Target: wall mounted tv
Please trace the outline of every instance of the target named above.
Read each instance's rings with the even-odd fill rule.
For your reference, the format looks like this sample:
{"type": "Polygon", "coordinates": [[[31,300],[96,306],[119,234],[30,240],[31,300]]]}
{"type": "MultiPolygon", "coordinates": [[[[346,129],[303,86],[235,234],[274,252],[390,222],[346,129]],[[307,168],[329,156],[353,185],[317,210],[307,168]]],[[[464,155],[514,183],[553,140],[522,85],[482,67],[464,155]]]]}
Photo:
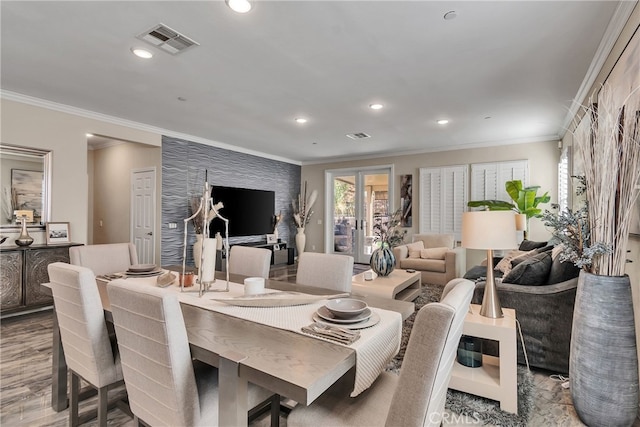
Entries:
{"type": "MultiPolygon", "coordinates": [[[[213,185],[212,190],[212,196],[214,203],[223,202],[224,208],[220,210],[221,215],[229,220],[229,237],[260,235],[273,233],[273,221],[275,209],[275,192],[271,191],[219,186],[213,185]]],[[[210,223],[210,236],[214,236],[217,231],[224,237],[225,233],[224,222],[217,217],[210,223]]]]}

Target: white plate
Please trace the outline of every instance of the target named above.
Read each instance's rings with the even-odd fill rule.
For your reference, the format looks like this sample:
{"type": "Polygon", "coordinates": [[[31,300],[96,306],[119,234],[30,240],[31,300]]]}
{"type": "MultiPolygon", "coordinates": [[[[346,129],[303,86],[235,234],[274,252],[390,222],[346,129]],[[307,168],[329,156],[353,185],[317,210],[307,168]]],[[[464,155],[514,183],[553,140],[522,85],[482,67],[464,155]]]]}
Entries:
{"type": "Polygon", "coordinates": [[[367,328],[376,325],[380,320],[380,316],[376,313],[372,311],[371,317],[367,320],[356,323],[348,324],[339,324],[332,322],[327,321],[321,318],[317,313],[313,313],[312,319],[317,322],[323,324],[333,326],[339,326],[343,328],[350,329],[354,330],[367,328]]]}
{"type": "Polygon", "coordinates": [[[290,291],[285,292],[278,292],[241,296],[230,298],[212,298],[212,300],[225,303],[231,305],[247,307],[270,307],[291,306],[307,304],[317,302],[332,297],[332,295],[312,295],[290,291]]]}
{"type": "Polygon", "coordinates": [[[339,318],[332,313],[326,306],[321,306],[317,311],[318,316],[327,321],[335,323],[344,324],[350,324],[364,321],[370,318],[372,312],[369,308],[365,308],[363,312],[349,319],[339,318]]]}
{"type": "Polygon", "coordinates": [[[131,265],[128,270],[127,272],[130,273],[135,273],[150,272],[156,269],[157,268],[155,264],[139,264],[135,265],[131,265]]]}

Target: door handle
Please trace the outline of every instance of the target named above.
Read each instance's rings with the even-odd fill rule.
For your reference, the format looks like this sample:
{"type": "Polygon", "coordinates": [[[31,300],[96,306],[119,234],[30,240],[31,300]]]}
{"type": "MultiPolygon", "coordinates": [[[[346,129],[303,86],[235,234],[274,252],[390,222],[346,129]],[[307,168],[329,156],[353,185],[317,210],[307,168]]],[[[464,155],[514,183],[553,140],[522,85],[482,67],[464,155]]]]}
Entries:
{"type": "Polygon", "coordinates": [[[146,233],[146,235],[151,236],[153,235],[153,232],[150,232],[146,233]]]}

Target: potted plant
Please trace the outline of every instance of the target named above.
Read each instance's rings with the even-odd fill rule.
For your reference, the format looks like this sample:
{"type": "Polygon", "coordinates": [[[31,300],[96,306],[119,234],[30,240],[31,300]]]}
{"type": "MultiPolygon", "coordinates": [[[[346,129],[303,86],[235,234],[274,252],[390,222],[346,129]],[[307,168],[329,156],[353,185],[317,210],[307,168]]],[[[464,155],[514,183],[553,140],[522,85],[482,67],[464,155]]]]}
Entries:
{"type": "Polygon", "coordinates": [[[297,229],[297,233],[295,237],[296,247],[298,254],[304,253],[306,243],[305,226],[308,224],[313,213],[312,208],[317,198],[317,191],[313,190],[307,199],[307,183],[305,180],[304,185],[303,195],[298,194],[296,199],[292,200],[293,216],[297,229]]]}
{"type": "Polygon", "coordinates": [[[630,426],[634,421],[638,407],[638,365],[632,296],[629,276],[625,274],[628,241],[633,207],[638,194],[637,185],[640,179],[640,93],[638,89],[629,96],[622,108],[615,107],[609,86],[605,85],[600,92],[598,105],[594,104],[584,108],[584,118],[575,131],[573,142],[581,157],[585,173],[580,190],[585,196],[583,207],[575,211],[567,210],[556,217],[549,213],[544,215],[545,224],[551,227],[553,233],[563,244],[562,259],[569,260],[581,268],[575,302],[570,352],[570,368],[571,394],[576,412],[584,423],[591,426],[630,426]]]}
{"type": "Polygon", "coordinates": [[[380,276],[388,276],[394,270],[396,262],[395,257],[393,253],[392,248],[403,243],[404,237],[407,231],[398,229],[402,219],[402,210],[398,209],[391,216],[387,222],[380,221],[373,224],[374,241],[378,243],[379,247],[373,251],[370,261],[370,265],[374,272],[380,276]]]}
{"type": "Polygon", "coordinates": [[[523,187],[521,180],[512,180],[505,183],[505,189],[507,193],[511,198],[513,202],[509,202],[498,200],[488,200],[472,201],[468,202],[468,207],[485,207],[489,210],[512,210],[516,212],[519,229],[523,229],[524,233],[524,238],[527,239],[528,222],[530,218],[539,216],[543,211],[537,206],[542,203],[547,203],[551,200],[547,192],[541,196],[537,196],[537,192],[540,186],[523,187]]]}

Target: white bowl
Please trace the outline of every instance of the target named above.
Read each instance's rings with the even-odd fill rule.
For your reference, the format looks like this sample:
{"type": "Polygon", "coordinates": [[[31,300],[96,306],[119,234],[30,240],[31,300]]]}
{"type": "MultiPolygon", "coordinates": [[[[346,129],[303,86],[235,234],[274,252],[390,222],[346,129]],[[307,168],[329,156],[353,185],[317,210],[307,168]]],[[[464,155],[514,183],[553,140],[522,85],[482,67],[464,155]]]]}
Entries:
{"type": "Polygon", "coordinates": [[[367,308],[367,304],[363,301],[355,299],[349,298],[330,299],[325,305],[328,310],[336,316],[340,318],[348,318],[359,315],[367,308]]]}

